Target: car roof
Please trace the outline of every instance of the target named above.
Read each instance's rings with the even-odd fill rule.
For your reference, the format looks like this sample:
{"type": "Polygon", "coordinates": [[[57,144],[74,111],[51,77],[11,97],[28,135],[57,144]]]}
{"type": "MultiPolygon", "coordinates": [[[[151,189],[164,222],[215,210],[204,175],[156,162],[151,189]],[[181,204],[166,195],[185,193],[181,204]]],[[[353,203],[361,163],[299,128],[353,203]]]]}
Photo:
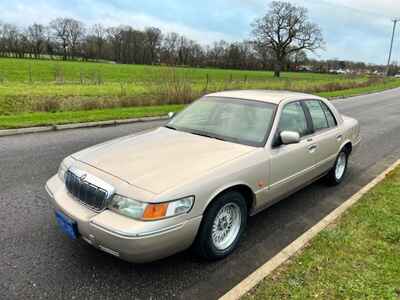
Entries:
{"type": "Polygon", "coordinates": [[[260,90],[237,90],[235,91],[226,91],[214,93],[205,96],[208,97],[233,98],[248,100],[261,101],[276,104],[278,104],[286,100],[314,99],[324,99],[314,95],[302,93],[287,91],[260,90]]]}

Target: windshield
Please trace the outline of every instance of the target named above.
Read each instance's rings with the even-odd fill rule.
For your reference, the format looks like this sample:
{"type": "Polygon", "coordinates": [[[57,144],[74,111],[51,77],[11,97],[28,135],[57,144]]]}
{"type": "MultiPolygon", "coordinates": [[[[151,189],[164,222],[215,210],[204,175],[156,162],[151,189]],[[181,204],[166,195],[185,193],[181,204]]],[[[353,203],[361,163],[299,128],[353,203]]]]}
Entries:
{"type": "Polygon", "coordinates": [[[227,98],[205,97],[195,102],[181,112],[165,126],[169,128],[192,133],[231,142],[239,143],[259,147],[264,145],[269,133],[273,119],[276,105],[264,102],[246,100],[227,98]]]}

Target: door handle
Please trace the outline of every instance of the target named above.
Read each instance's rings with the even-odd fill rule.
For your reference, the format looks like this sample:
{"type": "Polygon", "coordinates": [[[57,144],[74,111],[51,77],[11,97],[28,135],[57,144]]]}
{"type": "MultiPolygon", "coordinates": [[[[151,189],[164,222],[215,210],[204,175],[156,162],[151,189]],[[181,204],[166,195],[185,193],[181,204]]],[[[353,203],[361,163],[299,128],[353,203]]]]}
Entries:
{"type": "Polygon", "coordinates": [[[343,135],[339,134],[341,135],[337,135],[336,137],[337,141],[341,141],[343,137],[343,135]]]}
{"type": "Polygon", "coordinates": [[[313,144],[315,145],[312,145],[308,146],[308,149],[310,153],[316,152],[314,151],[318,148],[317,145],[313,144]]]}

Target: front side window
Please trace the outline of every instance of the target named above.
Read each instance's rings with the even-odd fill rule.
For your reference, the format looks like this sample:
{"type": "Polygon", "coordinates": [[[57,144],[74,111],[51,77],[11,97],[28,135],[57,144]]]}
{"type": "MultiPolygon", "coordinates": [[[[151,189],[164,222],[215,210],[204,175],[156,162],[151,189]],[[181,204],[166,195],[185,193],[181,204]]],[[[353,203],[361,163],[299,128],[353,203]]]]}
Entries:
{"type": "Polygon", "coordinates": [[[195,102],[180,113],[167,124],[166,127],[186,132],[237,143],[260,147],[264,145],[269,133],[274,116],[276,105],[271,103],[239,99],[210,97],[205,97],[195,102]]]}
{"type": "Polygon", "coordinates": [[[324,112],[320,103],[321,102],[316,100],[312,100],[310,101],[305,101],[305,103],[310,113],[312,120],[313,126],[315,131],[318,131],[324,129],[329,128],[328,122],[324,112]]]}
{"type": "Polygon", "coordinates": [[[283,131],[293,131],[298,132],[302,137],[308,133],[308,129],[306,117],[303,109],[300,102],[294,102],[286,105],[283,109],[281,114],[281,118],[279,123],[278,130],[279,133],[283,131]]]}

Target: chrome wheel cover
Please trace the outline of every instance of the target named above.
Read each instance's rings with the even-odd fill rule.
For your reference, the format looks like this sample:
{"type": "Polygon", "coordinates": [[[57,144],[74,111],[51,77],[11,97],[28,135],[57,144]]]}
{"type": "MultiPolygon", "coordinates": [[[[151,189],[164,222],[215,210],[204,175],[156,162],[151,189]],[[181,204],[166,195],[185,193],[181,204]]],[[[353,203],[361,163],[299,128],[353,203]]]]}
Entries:
{"type": "Polygon", "coordinates": [[[233,244],[237,237],[240,231],[242,219],[241,211],[239,207],[236,203],[231,203],[226,204],[220,209],[215,218],[213,223],[211,235],[214,246],[219,250],[225,250],[233,244]]]}
{"type": "Polygon", "coordinates": [[[343,176],[346,168],[347,162],[347,157],[345,153],[343,152],[341,152],[338,157],[335,169],[335,176],[337,180],[340,180],[343,176]]]}

